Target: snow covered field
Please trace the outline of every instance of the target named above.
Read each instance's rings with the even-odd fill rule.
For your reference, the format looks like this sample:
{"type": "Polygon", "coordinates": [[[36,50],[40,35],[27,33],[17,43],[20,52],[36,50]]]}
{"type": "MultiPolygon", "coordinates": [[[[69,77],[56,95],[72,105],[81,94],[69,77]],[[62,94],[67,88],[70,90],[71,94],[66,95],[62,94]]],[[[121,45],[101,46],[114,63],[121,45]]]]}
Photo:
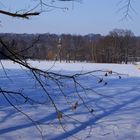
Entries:
{"type": "MultiPolygon", "coordinates": [[[[104,72],[93,73],[97,76],[86,75],[78,78],[78,82],[86,88],[91,88],[95,91],[87,90],[86,93],[80,88],[77,89],[80,96],[84,99],[84,103],[92,110],[93,109],[94,111],[91,115],[83,103],[76,94],[73,82],[69,79],[65,79],[64,84],[63,91],[69,98],[70,103],[68,103],[64,97],[60,92],[60,90],[52,81],[47,81],[51,86],[47,89],[56,103],[60,111],[66,114],[66,115],[62,117],[61,122],[66,132],[62,128],[57,118],[57,115],[54,108],[50,102],[47,98],[42,89],[34,79],[32,74],[28,71],[26,69],[22,69],[20,66],[9,61],[1,61],[4,66],[7,74],[9,78],[5,77],[5,73],[3,70],[1,65],[0,68],[0,88],[7,90],[21,91],[36,101],[45,102],[45,104],[35,104],[31,105],[27,103],[21,101],[21,104],[11,97],[8,98],[20,109],[31,117],[36,123],[41,130],[44,140],[58,140],[67,139],[71,140],[75,139],[88,140],[140,140],[140,70],[135,66],[131,64],[126,65],[124,64],[103,64],[81,63],[69,63],[49,62],[43,61],[39,62],[35,61],[31,61],[29,62],[32,66],[47,70],[52,70],[56,72],[69,74],[78,73],[95,70],[102,70],[113,71],[122,74],[120,79],[118,75],[113,75],[105,76],[104,72]],[[72,111],[72,106],[75,102],[79,102],[76,110],[72,111]],[[105,86],[104,83],[98,83],[99,81],[98,77],[103,79],[108,83],[105,86]]],[[[0,95],[0,140],[33,140],[37,140],[41,139],[40,133],[35,124],[30,121],[27,117],[18,112],[6,101],[2,95],[0,95]]]]}

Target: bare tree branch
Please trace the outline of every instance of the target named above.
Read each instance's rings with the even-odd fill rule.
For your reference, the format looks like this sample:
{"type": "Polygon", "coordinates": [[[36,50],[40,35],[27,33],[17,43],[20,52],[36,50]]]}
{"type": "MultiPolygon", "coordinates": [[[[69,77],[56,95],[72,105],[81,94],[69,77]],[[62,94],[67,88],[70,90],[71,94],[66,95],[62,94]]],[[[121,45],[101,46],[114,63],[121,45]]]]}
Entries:
{"type": "Polygon", "coordinates": [[[28,17],[35,16],[36,16],[40,14],[39,12],[35,12],[23,13],[14,13],[2,10],[0,10],[0,14],[8,15],[8,16],[21,18],[28,19],[30,18],[28,17]]]}

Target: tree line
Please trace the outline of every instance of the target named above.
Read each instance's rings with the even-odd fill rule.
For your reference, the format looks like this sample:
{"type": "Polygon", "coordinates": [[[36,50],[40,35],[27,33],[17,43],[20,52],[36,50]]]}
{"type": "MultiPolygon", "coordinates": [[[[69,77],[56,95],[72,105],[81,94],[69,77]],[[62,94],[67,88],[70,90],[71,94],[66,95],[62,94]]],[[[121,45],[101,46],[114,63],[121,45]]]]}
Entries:
{"type": "MultiPolygon", "coordinates": [[[[0,34],[0,38],[6,43],[9,48],[7,49],[12,50],[13,54],[14,52],[14,58],[17,54],[21,59],[25,59],[52,60],[56,60],[69,62],[74,61],[82,61],[98,63],[126,63],[134,61],[139,61],[140,55],[140,37],[136,37],[132,31],[130,30],[119,29],[115,29],[108,33],[110,34],[104,36],[97,34],[79,35],[63,34],[59,35],[46,33],[47,34],[14,34],[6,33],[0,34]]],[[[8,55],[9,52],[7,50],[2,44],[0,47],[0,52],[1,50],[4,54],[8,55]]],[[[7,59],[5,55],[0,54],[0,59],[7,59]]]]}

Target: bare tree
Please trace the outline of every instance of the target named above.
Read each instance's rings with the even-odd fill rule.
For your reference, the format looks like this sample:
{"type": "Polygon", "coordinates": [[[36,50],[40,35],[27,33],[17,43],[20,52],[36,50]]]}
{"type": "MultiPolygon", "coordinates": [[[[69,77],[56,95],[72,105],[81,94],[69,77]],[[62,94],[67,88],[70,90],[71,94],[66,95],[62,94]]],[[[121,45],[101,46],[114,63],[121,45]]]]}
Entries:
{"type": "MultiPolygon", "coordinates": [[[[10,43],[10,44],[6,42],[1,38],[0,39],[0,46],[5,50],[0,50],[0,54],[4,57],[24,67],[30,71],[33,76],[35,80],[43,90],[47,98],[54,108],[56,113],[56,117],[58,120],[62,128],[66,133],[67,131],[64,126],[63,127],[62,120],[66,118],[64,117],[69,117],[75,121],[77,122],[79,120],[76,120],[72,117],[66,114],[65,112],[61,111],[60,107],[57,105],[51,92],[49,92],[48,87],[50,87],[51,86],[46,84],[50,81],[56,84],[57,88],[59,89],[60,93],[65,99],[69,105],[72,109],[72,110],[76,110],[78,106],[78,101],[72,102],[70,98],[68,96],[64,91],[63,89],[64,85],[64,81],[67,79],[71,80],[77,97],[82,103],[89,113],[95,117],[93,114],[95,109],[91,106],[87,105],[83,96],[81,96],[79,89],[80,89],[84,92],[85,96],[89,90],[98,95],[103,96],[102,94],[98,94],[94,89],[88,88],[87,88],[78,81],[78,78],[82,76],[89,75],[97,78],[98,82],[99,83],[103,83],[105,86],[107,83],[104,79],[95,76],[94,73],[98,72],[102,72],[102,73],[107,75],[110,74],[114,74],[118,76],[119,74],[114,72],[114,73],[109,71],[97,70],[89,72],[82,73],[70,75],[57,73],[51,71],[47,71],[36,68],[27,63],[26,57],[21,55],[20,52],[22,52],[26,51],[30,49],[38,42],[39,38],[40,37],[37,37],[30,46],[25,49],[21,50],[17,50],[13,49],[16,44],[14,40],[10,43]]],[[[18,102],[27,103],[31,104],[32,106],[32,103],[44,104],[44,103],[37,101],[33,99],[22,91],[14,91],[6,90],[2,87],[0,85],[0,93],[5,99],[15,110],[19,112],[25,116],[35,125],[37,129],[40,133],[43,139],[43,135],[38,122],[37,122],[19,107],[19,106],[15,105],[11,99],[12,98],[18,102]],[[19,97],[21,99],[23,100],[19,100],[19,97]]],[[[0,14],[6,15],[11,17],[15,17],[19,18],[28,19],[33,16],[37,16],[43,12],[46,7],[49,8],[56,8],[64,10],[68,8],[62,7],[58,7],[52,4],[48,4],[47,1],[43,0],[35,0],[36,3],[32,8],[20,11],[11,12],[7,10],[0,10],[0,14]]],[[[1,65],[6,76],[9,78],[6,72],[3,64],[1,60],[1,65]]],[[[77,1],[75,0],[58,0],[61,1],[77,1]]],[[[74,57],[76,58],[77,53],[76,51],[74,57]]]]}
{"type": "Polygon", "coordinates": [[[133,50],[135,50],[136,46],[136,42],[134,38],[134,33],[132,31],[128,30],[118,29],[113,29],[115,30],[111,31],[109,36],[112,38],[112,41],[110,45],[113,47],[111,48],[115,50],[115,55],[113,55],[117,58],[116,60],[122,63],[126,63],[127,65],[129,57],[133,56],[134,58],[135,54],[132,53],[134,53],[133,50]]]}

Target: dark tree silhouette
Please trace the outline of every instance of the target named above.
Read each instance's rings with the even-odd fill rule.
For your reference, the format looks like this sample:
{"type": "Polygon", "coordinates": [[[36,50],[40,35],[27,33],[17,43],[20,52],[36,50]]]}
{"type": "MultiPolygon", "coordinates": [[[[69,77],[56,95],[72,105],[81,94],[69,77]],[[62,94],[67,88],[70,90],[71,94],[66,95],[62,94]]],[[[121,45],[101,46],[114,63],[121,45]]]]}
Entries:
{"type": "MultiPolygon", "coordinates": [[[[78,79],[82,76],[90,75],[91,76],[96,77],[99,82],[97,83],[103,83],[104,85],[108,84],[102,78],[98,77],[95,76],[94,73],[99,72],[104,73],[102,74],[108,76],[106,75],[112,74],[119,75],[118,73],[114,73],[109,71],[97,70],[89,72],[73,74],[74,75],[62,74],[50,71],[48,71],[36,68],[35,67],[30,65],[26,60],[26,56],[20,54],[22,53],[19,52],[24,52],[26,49],[26,51],[33,47],[39,41],[40,37],[38,36],[32,43],[31,45],[23,50],[16,50],[14,47],[16,46],[16,42],[13,40],[9,43],[8,43],[0,37],[0,44],[3,50],[0,50],[0,53],[3,57],[8,59],[24,67],[30,71],[35,80],[38,84],[43,90],[46,97],[53,106],[55,110],[56,114],[56,118],[57,118],[62,128],[66,133],[67,131],[64,126],[63,127],[62,121],[65,117],[69,117],[74,120],[79,121],[68,115],[60,109],[59,105],[55,102],[54,96],[52,94],[48,89],[51,86],[46,84],[52,81],[56,85],[60,92],[68,103],[72,110],[76,110],[78,106],[78,102],[71,102],[71,100],[68,96],[63,90],[65,80],[68,79],[73,83],[73,87],[78,98],[91,115],[95,116],[93,115],[94,109],[92,106],[88,106],[85,101],[84,97],[81,96],[79,89],[80,89],[86,94],[89,90],[98,95],[103,96],[102,94],[98,94],[94,89],[88,88],[87,88],[78,81],[78,79]]],[[[37,122],[29,115],[25,112],[18,106],[12,101],[15,100],[17,102],[21,102],[24,104],[28,103],[32,105],[33,103],[38,104],[42,104],[44,103],[35,100],[23,92],[22,91],[6,90],[2,87],[0,85],[0,93],[5,99],[15,110],[19,112],[25,116],[35,125],[37,129],[40,133],[43,140],[43,136],[42,131],[39,126],[39,122],[37,122]],[[12,97],[13,100],[11,100],[12,97]]],[[[48,4],[47,0],[36,0],[36,5],[29,9],[18,11],[11,12],[5,9],[6,10],[0,10],[0,14],[16,18],[16,17],[19,18],[28,19],[33,16],[37,16],[41,14],[46,8],[55,8],[64,10],[68,8],[64,7],[58,7],[53,4],[48,4]]],[[[131,5],[130,0],[128,0],[128,5],[126,6],[127,10],[126,12],[126,16],[130,16],[129,15],[128,13],[131,5]]],[[[1,60],[1,65],[6,76],[9,78],[5,70],[4,66],[1,60]]],[[[74,59],[75,59],[79,50],[78,51],[76,47],[75,50],[74,59]]],[[[78,1],[76,0],[57,0],[60,1],[78,1]]],[[[81,41],[79,36],[76,41],[81,41]]],[[[51,1],[55,3],[55,0],[51,1]]]]}

